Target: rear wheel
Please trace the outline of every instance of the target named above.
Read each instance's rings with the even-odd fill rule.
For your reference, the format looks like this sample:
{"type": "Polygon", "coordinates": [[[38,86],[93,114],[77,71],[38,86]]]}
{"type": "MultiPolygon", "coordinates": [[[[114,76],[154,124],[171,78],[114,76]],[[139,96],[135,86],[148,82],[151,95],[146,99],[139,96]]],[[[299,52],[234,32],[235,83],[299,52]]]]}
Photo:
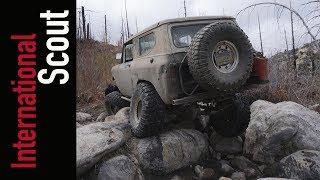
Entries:
{"type": "Polygon", "coordinates": [[[210,116],[210,120],[214,130],[219,134],[223,136],[230,137],[238,136],[239,135],[243,133],[246,129],[250,121],[250,105],[243,101],[240,97],[236,96],[229,102],[221,107],[221,109],[215,112],[212,112],[210,116]]]}
{"type": "Polygon", "coordinates": [[[165,105],[159,95],[156,91],[152,84],[146,82],[142,82],[137,85],[136,89],[133,94],[131,101],[130,110],[130,122],[133,134],[137,137],[146,137],[158,134],[163,128],[165,117],[165,105]]]}

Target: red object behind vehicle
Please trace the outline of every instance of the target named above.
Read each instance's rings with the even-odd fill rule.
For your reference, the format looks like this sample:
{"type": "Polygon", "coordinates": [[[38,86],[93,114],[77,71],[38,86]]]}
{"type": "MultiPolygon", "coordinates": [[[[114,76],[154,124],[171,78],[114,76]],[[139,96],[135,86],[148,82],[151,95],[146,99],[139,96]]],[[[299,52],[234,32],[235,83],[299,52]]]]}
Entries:
{"type": "Polygon", "coordinates": [[[253,60],[253,66],[252,75],[258,77],[259,80],[262,81],[268,81],[268,60],[266,58],[262,57],[255,57],[253,60]]]}

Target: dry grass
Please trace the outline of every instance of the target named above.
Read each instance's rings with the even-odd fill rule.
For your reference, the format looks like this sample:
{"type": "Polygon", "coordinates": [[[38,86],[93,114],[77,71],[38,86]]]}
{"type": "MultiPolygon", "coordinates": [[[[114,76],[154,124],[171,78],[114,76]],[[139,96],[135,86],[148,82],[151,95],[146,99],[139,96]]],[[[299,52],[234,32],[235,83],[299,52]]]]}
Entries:
{"type": "Polygon", "coordinates": [[[244,95],[249,98],[252,102],[258,99],[266,100],[271,102],[276,103],[284,101],[292,101],[298,103],[315,110],[320,112],[320,69],[316,70],[313,75],[297,77],[293,67],[293,64],[291,58],[284,54],[280,54],[270,58],[269,63],[270,73],[269,78],[270,82],[268,85],[262,86],[257,89],[252,89],[244,92],[244,95]]]}
{"type": "Polygon", "coordinates": [[[81,102],[86,103],[94,101],[102,98],[104,89],[108,84],[112,83],[112,77],[110,71],[112,67],[118,63],[115,59],[115,54],[120,51],[121,48],[111,45],[91,40],[81,40],[80,42],[78,39],[77,44],[77,98],[78,102],[81,103],[81,102]]]}

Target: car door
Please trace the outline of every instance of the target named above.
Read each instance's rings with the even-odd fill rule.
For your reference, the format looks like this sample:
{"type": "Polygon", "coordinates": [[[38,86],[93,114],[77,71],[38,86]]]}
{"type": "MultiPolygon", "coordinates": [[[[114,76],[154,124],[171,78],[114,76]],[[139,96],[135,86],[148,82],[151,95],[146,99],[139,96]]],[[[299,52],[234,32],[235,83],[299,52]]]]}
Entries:
{"type": "Polygon", "coordinates": [[[131,43],[129,43],[124,46],[122,58],[122,64],[119,65],[118,72],[118,76],[119,76],[117,84],[119,88],[123,95],[130,97],[132,96],[133,89],[132,80],[131,69],[131,65],[133,62],[133,44],[131,43]]]}

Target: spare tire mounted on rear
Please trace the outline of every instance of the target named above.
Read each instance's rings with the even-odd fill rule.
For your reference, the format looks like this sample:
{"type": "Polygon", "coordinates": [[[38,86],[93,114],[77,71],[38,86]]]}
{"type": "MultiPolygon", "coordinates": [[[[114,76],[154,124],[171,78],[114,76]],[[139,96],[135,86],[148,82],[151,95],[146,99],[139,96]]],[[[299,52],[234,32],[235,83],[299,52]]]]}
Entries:
{"type": "Polygon", "coordinates": [[[206,26],[198,32],[195,35],[189,48],[188,55],[188,63],[189,69],[194,79],[198,82],[200,86],[212,92],[218,93],[217,95],[233,93],[243,85],[250,75],[252,68],[253,48],[248,38],[242,30],[235,23],[227,22],[218,22],[206,26]]]}

